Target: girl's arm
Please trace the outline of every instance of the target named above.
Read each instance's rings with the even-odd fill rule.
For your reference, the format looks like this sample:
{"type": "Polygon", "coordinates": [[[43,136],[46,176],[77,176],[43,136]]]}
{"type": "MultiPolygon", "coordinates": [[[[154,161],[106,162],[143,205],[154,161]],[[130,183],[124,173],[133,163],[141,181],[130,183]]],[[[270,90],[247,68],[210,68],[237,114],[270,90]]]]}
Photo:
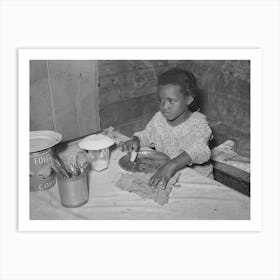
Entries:
{"type": "Polygon", "coordinates": [[[173,164],[175,169],[175,172],[181,169],[186,166],[190,165],[192,163],[192,159],[191,158],[186,151],[184,151],[176,157],[169,161],[173,164]]]}
{"type": "Polygon", "coordinates": [[[159,116],[157,112],[150,121],[149,121],[144,130],[134,133],[134,134],[133,138],[125,142],[121,142],[120,141],[119,146],[121,150],[129,153],[133,150],[138,151],[140,147],[150,147],[152,143],[155,143],[155,140],[157,132],[156,118],[160,117],[159,116]]]}
{"type": "Polygon", "coordinates": [[[186,166],[190,166],[193,164],[201,164],[210,160],[211,152],[208,146],[208,142],[212,135],[212,132],[205,118],[194,125],[193,129],[188,136],[188,140],[185,144],[182,138],[182,152],[178,156],[167,162],[164,166],[160,167],[157,171],[151,178],[148,185],[155,187],[161,182],[163,190],[165,188],[170,178],[179,170],[186,166]]]}
{"type": "Polygon", "coordinates": [[[212,132],[205,118],[194,125],[193,129],[188,136],[189,138],[187,142],[182,144],[182,151],[184,151],[188,154],[191,159],[191,162],[187,164],[189,165],[196,164],[202,164],[210,160],[211,155],[211,151],[208,145],[208,143],[212,136],[212,132]]]}
{"type": "Polygon", "coordinates": [[[162,188],[165,189],[167,184],[169,180],[177,171],[181,169],[187,165],[190,165],[192,161],[191,157],[184,151],[176,157],[169,161],[163,166],[159,168],[149,181],[149,185],[155,187],[161,182],[162,184],[162,188]]]}

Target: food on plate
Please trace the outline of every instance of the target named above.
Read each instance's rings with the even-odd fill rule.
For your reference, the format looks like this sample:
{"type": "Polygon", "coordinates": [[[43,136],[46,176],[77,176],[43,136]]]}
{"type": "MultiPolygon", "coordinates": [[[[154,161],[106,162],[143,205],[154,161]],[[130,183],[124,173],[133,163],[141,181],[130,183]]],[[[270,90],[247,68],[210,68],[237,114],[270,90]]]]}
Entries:
{"type": "Polygon", "coordinates": [[[122,157],[119,161],[119,165],[125,170],[131,172],[138,172],[151,173],[155,172],[158,168],[162,166],[170,159],[166,154],[149,149],[150,150],[143,150],[141,149],[137,154],[135,161],[131,161],[131,156],[132,155],[128,154],[122,157]]]}

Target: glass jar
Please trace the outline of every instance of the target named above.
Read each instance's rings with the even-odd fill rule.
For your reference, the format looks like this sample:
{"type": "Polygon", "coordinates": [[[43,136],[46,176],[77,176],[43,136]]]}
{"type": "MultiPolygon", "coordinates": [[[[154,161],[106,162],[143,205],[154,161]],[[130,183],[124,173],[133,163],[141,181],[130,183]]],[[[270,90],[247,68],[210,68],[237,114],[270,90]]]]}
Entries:
{"type": "Polygon", "coordinates": [[[67,207],[73,208],[75,207],[79,207],[83,205],[88,201],[89,197],[89,188],[88,184],[87,175],[88,174],[84,173],[79,176],[74,176],[70,178],[66,178],[59,175],[57,177],[58,186],[60,197],[60,199],[62,206],[67,207]]]}
{"type": "Polygon", "coordinates": [[[78,145],[79,145],[80,148],[88,151],[89,159],[92,169],[97,171],[101,171],[107,168],[108,168],[109,164],[110,156],[110,152],[109,147],[111,147],[114,143],[114,141],[109,137],[105,135],[101,134],[95,134],[86,137],[80,141],[78,145]]]}
{"type": "Polygon", "coordinates": [[[109,148],[103,148],[105,149],[95,150],[90,150],[88,151],[89,155],[89,159],[93,170],[100,171],[104,170],[104,169],[108,168],[109,164],[110,157],[110,153],[109,148]]]}

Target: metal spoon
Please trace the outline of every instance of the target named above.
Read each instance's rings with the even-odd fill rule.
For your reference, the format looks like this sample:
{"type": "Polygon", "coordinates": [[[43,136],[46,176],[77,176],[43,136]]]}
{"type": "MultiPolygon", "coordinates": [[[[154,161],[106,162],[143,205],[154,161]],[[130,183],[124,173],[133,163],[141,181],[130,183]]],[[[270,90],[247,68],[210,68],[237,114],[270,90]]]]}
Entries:
{"type": "Polygon", "coordinates": [[[79,168],[73,163],[69,163],[68,168],[69,166],[69,170],[71,171],[72,176],[79,176],[81,172],[79,168]]]}
{"type": "Polygon", "coordinates": [[[78,153],[77,151],[76,158],[76,163],[77,167],[81,170],[81,174],[83,174],[84,170],[88,165],[89,161],[88,154],[86,152],[80,151],[78,153]]]}

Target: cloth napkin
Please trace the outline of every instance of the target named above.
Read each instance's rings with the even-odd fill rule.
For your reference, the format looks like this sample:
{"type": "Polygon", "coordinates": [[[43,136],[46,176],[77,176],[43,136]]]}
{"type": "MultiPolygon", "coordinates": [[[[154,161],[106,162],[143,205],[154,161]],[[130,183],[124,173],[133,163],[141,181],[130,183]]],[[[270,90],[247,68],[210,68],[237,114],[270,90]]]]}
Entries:
{"type": "Polygon", "coordinates": [[[162,189],[161,183],[155,188],[148,185],[149,180],[153,174],[137,173],[133,173],[131,174],[122,174],[118,181],[116,182],[116,186],[121,189],[130,192],[132,192],[144,199],[153,199],[157,203],[161,205],[168,203],[170,193],[174,187],[180,187],[180,185],[176,185],[181,174],[182,173],[176,173],[169,181],[165,189],[162,189]]]}

